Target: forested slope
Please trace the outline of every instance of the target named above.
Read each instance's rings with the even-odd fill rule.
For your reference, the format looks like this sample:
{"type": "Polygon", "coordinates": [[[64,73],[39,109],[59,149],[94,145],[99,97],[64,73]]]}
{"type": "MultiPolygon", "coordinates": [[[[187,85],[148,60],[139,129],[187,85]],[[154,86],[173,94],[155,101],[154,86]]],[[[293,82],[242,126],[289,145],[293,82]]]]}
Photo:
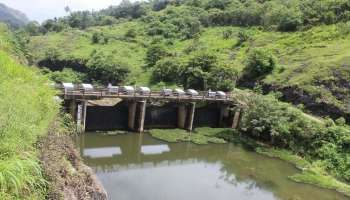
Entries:
{"type": "Polygon", "coordinates": [[[187,0],[189,1],[152,1],[148,3],[132,3],[125,1],[119,6],[113,7],[97,12],[76,12],[67,17],[47,21],[39,27],[31,26],[27,29],[33,35],[28,45],[31,53],[31,61],[54,72],[48,75],[56,81],[92,81],[102,84],[143,84],[155,87],[178,86],[203,90],[210,89],[227,91],[237,86],[255,88],[264,92],[277,91],[282,92],[281,98],[296,104],[304,104],[306,108],[319,115],[329,115],[334,118],[343,117],[350,119],[350,87],[349,83],[350,73],[350,54],[349,50],[350,38],[350,3],[344,0],[330,1],[316,1],[312,0],[302,1],[283,1],[279,0],[265,1],[212,0],[208,1],[187,0]]]}

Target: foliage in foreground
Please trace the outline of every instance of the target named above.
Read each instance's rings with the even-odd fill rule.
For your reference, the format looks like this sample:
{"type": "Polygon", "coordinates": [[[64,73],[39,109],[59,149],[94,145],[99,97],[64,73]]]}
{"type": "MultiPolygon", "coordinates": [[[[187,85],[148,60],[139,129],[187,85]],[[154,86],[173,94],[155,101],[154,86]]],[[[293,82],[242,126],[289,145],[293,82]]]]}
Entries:
{"type": "Polygon", "coordinates": [[[57,112],[57,106],[53,99],[54,91],[48,88],[48,81],[29,69],[19,65],[14,61],[5,53],[0,50],[0,137],[0,191],[1,199],[43,199],[46,189],[46,181],[41,172],[41,167],[36,155],[36,151],[33,145],[37,141],[38,137],[46,133],[47,129],[57,112]]]}

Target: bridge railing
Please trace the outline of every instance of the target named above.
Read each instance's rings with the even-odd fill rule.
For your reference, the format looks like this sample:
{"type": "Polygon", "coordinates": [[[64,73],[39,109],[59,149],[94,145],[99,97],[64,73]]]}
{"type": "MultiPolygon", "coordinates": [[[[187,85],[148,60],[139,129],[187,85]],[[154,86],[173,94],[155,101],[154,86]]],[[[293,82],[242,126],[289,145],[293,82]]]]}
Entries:
{"type": "Polygon", "coordinates": [[[112,91],[107,88],[99,87],[95,87],[91,90],[89,90],[82,88],[66,89],[61,86],[57,86],[56,89],[58,89],[59,95],[66,96],[71,96],[86,97],[105,98],[109,98],[107,97],[114,98],[118,97],[125,98],[133,98],[131,97],[139,98],[143,98],[166,99],[186,99],[191,100],[189,99],[198,100],[232,100],[234,94],[230,93],[226,93],[225,97],[218,96],[216,95],[211,97],[207,95],[208,91],[199,91],[197,95],[188,95],[190,94],[177,95],[173,94],[169,95],[165,95],[159,91],[152,91],[146,94],[142,93],[143,92],[134,91],[130,93],[118,91],[112,91]]]}

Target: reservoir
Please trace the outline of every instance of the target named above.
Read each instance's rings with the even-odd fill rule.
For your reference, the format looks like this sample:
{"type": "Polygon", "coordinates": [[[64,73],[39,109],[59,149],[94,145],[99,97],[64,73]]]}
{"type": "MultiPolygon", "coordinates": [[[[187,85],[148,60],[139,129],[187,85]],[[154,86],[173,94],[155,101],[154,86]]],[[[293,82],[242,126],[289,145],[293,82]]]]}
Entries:
{"type": "Polygon", "coordinates": [[[84,133],[76,140],[85,163],[92,168],[105,188],[111,200],[177,200],[181,199],[196,200],[284,200],[345,200],[346,198],[336,192],[305,184],[296,183],[288,179],[288,177],[299,172],[293,165],[280,160],[266,157],[245,149],[239,145],[229,144],[220,144],[198,145],[190,143],[167,143],[153,138],[147,134],[139,134],[111,135],[100,133],[84,133]]]}

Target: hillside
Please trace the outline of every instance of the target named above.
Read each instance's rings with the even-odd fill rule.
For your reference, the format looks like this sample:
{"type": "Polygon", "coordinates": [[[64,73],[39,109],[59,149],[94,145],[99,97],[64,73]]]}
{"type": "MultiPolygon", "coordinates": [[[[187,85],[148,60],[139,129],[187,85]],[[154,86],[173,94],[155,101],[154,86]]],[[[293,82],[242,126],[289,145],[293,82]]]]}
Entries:
{"type": "MultiPolygon", "coordinates": [[[[254,14],[260,19],[255,22],[240,18],[226,22],[225,12],[239,12],[230,7],[221,8],[218,4],[198,4],[184,3],[172,3],[155,10],[156,4],[138,4],[122,5],[93,14],[89,25],[79,26],[79,22],[72,25],[71,20],[78,20],[80,15],[89,15],[89,13],[74,13],[69,17],[60,19],[56,22],[48,21],[40,28],[46,27],[48,32],[32,37],[28,46],[32,55],[32,62],[56,72],[49,74],[55,81],[90,81],[102,84],[112,83],[117,84],[147,85],[157,88],[165,86],[181,86],[186,88],[231,90],[235,86],[252,88],[261,85],[263,92],[278,91],[282,93],[281,99],[303,105],[317,115],[329,115],[334,118],[343,117],[350,121],[350,86],[348,81],[350,76],[349,56],[350,32],[350,23],[336,18],[326,26],[319,22],[310,22],[308,12],[302,13],[306,25],[276,21],[269,15],[275,15],[275,9],[269,13],[245,13],[247,17],[254,14]],[[246,67],[256,52],[267,59],[272,58],[273,70],[252,76],[246,67]],[[118,16],[118,13],[131,7],[135,9],[129,12],[142,13],[139,17],[118,16]],[[282,24],[294,29],[294,31],[281,29],[282,24]],[[200,61],[206,59],[206,64],[200,61]],[[241,25],[244,21],[249,24],[241,25]],[[139,11],[140,6],[144,12],[139,11]]],[[[283,9],[272,3],[260,5],[245,5],[244,12],[252,12],[248,8],[256,6],[264,10],[270,8],[283,9]]],[[[264,60],[257,59],[254,65],[264,64],[264,60]]],[[[303,3],[297,2],[300,9],[305,9],[303,3]]],[[[235,5],[234,1],[217,1],[229,3],[235,5]]],[[[319,21],[325,20],[321,15],[319,21]]],[[[235,19],[232,13],[228,14],[235,19]]]]}
{"type": "Polygon", "coordinates": [[[37,156],[38,152],[35,146],[39,137],[46,134],[49,126],[58,112],[58,106],[53,99],[55,93],[48,85],[49,80],[38,73],[38,71],[19,64],[18,58],[23,58],[23,54],[20,49],[16,49],[16,43],[13,42],[14,35],[7,29],[5,25],[0,24],[0,38],[2,42],[0,46],[0,132],[1,136],[0,141],[0,182],[1,188],[0,195],[1,199],[43,199],[46,192],[46,181],[42,171],[41,165],[37,156]]]}
{"type": "Polygon", "coordinates": [[[0,22],[3,22],[15,28],[18,28],[23,26],[29,22],[29,21],[26,15],[20,11],[13,9],[9,7],[2,3],[0,3],[0,22]]]}

